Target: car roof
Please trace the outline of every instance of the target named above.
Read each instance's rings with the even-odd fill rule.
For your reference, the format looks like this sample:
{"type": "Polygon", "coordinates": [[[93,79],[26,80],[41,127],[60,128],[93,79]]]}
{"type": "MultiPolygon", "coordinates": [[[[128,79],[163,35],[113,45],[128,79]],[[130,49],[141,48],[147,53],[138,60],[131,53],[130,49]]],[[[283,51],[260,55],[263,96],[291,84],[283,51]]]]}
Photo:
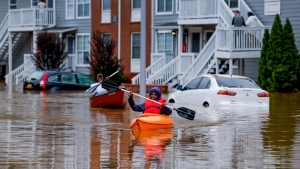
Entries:
{"type": "Polygon", "coordinates": [[[213,78],[218,78],[216,77],[225,78],[242,78],[249,79],[249,78],[245,76],[235,75],[220,74],[207,74],[203,75],[198,76],[200,77],[201,76],[213,78]]]}

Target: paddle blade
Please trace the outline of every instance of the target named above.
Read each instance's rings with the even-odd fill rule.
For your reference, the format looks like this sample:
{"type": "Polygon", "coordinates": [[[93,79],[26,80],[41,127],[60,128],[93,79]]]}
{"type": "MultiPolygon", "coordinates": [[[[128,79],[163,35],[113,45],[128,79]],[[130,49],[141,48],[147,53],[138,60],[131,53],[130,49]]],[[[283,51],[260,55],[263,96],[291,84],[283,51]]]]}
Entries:
{"type": "Polygon", "coordinates": [[[102,83],[102,88],[106,89],[107,90],[114,90],[119,89],[119,87],[117,83],[113,81],[109,80],[104,80],[102,83]]]}
{"type": "Polygon", "coordinates": [[[190,120],[194,120],[195,115],[196,113],[195,111],[184,107],[182,107],[174,109],[178,114],[180,117],[190,120]]]}
{"type": "Polygon", "coordinates": [[[95,89],[96,91],[96,88],[101,84],[96,84],[98,85],[94,85],[94,86],[89,88],[86,90],[85,91],[85,92],[92,93],[95,89]]]}

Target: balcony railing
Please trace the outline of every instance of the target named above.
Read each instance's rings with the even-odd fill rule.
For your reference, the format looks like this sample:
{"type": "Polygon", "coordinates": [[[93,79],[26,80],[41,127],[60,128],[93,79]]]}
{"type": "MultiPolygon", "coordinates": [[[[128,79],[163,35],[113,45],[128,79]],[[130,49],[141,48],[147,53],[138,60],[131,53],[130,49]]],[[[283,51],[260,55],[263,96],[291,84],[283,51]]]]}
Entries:
{"type": "Polygon", "coordinates": [[[262,42],[264,31],[267,27],[217,27],[217,46],[218,50],[225,51],[242,51],[261,50],[262,46],[262,42]]]}
{"type": "Polygon", "coordinates": [[[218,0],[179,0],[179,19],[202,19],[217,18],[218,16],[218,0]]]}
{"type": "Polygon", "coordinates": [[[55,13],[54,9],[50,8],[46,8],[42,9],[38,8],[27,8],[23,9],[18,9],[10,10],[9,13],[9,26],[12,27],[40,27],[47,26],[45,27],[54,26],[56,23],[55,17],[55,13]]]}

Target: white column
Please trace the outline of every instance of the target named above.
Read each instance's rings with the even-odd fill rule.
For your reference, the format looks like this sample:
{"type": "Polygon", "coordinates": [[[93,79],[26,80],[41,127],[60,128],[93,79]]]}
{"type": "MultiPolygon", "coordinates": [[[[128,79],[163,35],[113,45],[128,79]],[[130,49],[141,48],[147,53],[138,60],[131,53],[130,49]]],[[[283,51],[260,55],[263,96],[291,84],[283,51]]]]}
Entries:
{"type": "Polygon", "coordinates": [[[8,64],[9,69],[9,73],[12,72],[12,46],[13,48],[12,43],[12,32],[9,31],[9,38],[8,36],[9,40],[8,53],[9,57],[8,55],[8,60],[9,66],[8,64]]]}
{"type": "Polygon", "coordinates": [[[33,53],[36,53],[37,49],[36,40],[37,40],[37,36],[36,31],[33,31],[33,38],[32,47],[33,53]]]}
{"type": "Polygon", "coordinates": [[[233,61],[230,57],[229,62],[229,75],[232,75],[233,71],[233,61]]]}
{"type": "Polygon", "coordinates": [[[219,74],[219,60],[220,59],[216,58],[216,70],[215,74],[219,74]]]}
{"type": "Polygon", "coordinates": [[[118,58],[120,61],[121,57],[121,0],[118,0],[118,58]]]}
{"type": "Polygon", "coordinates": [[[140,50],[140,86],[140,94],[143,96],[147,95],[146,94],[146,8],[146,0],[141,0],[141,24],[140,28],[141,40],[140,45],[141,43],[140,50]]]}
{"type": "Polygon", "coordinates": [[[179,56],[182,52],[182,46],[183,38],[182,40],[183,36],[183,26],[181,25],[179,25],[178,32],[178,36],[177,34],[178,40],[178,54],[179,56]]]}

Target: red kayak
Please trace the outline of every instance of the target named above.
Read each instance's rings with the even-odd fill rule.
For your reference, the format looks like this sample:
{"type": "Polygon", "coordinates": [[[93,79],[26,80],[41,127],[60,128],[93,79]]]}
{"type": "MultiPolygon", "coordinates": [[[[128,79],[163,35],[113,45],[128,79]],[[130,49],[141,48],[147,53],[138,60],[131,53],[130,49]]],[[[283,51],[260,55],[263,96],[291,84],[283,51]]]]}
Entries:
{"type": "Polygon", "coordinates": [[[124,108],[127,104],[128,100],[128,96],[129,97],[127,93],[121,90],[117,90],[117,91],[110,93],[109,93],[102,95],[90,98],[90,107],[96,108],[103,107],[120,108],[124,108]]]}

